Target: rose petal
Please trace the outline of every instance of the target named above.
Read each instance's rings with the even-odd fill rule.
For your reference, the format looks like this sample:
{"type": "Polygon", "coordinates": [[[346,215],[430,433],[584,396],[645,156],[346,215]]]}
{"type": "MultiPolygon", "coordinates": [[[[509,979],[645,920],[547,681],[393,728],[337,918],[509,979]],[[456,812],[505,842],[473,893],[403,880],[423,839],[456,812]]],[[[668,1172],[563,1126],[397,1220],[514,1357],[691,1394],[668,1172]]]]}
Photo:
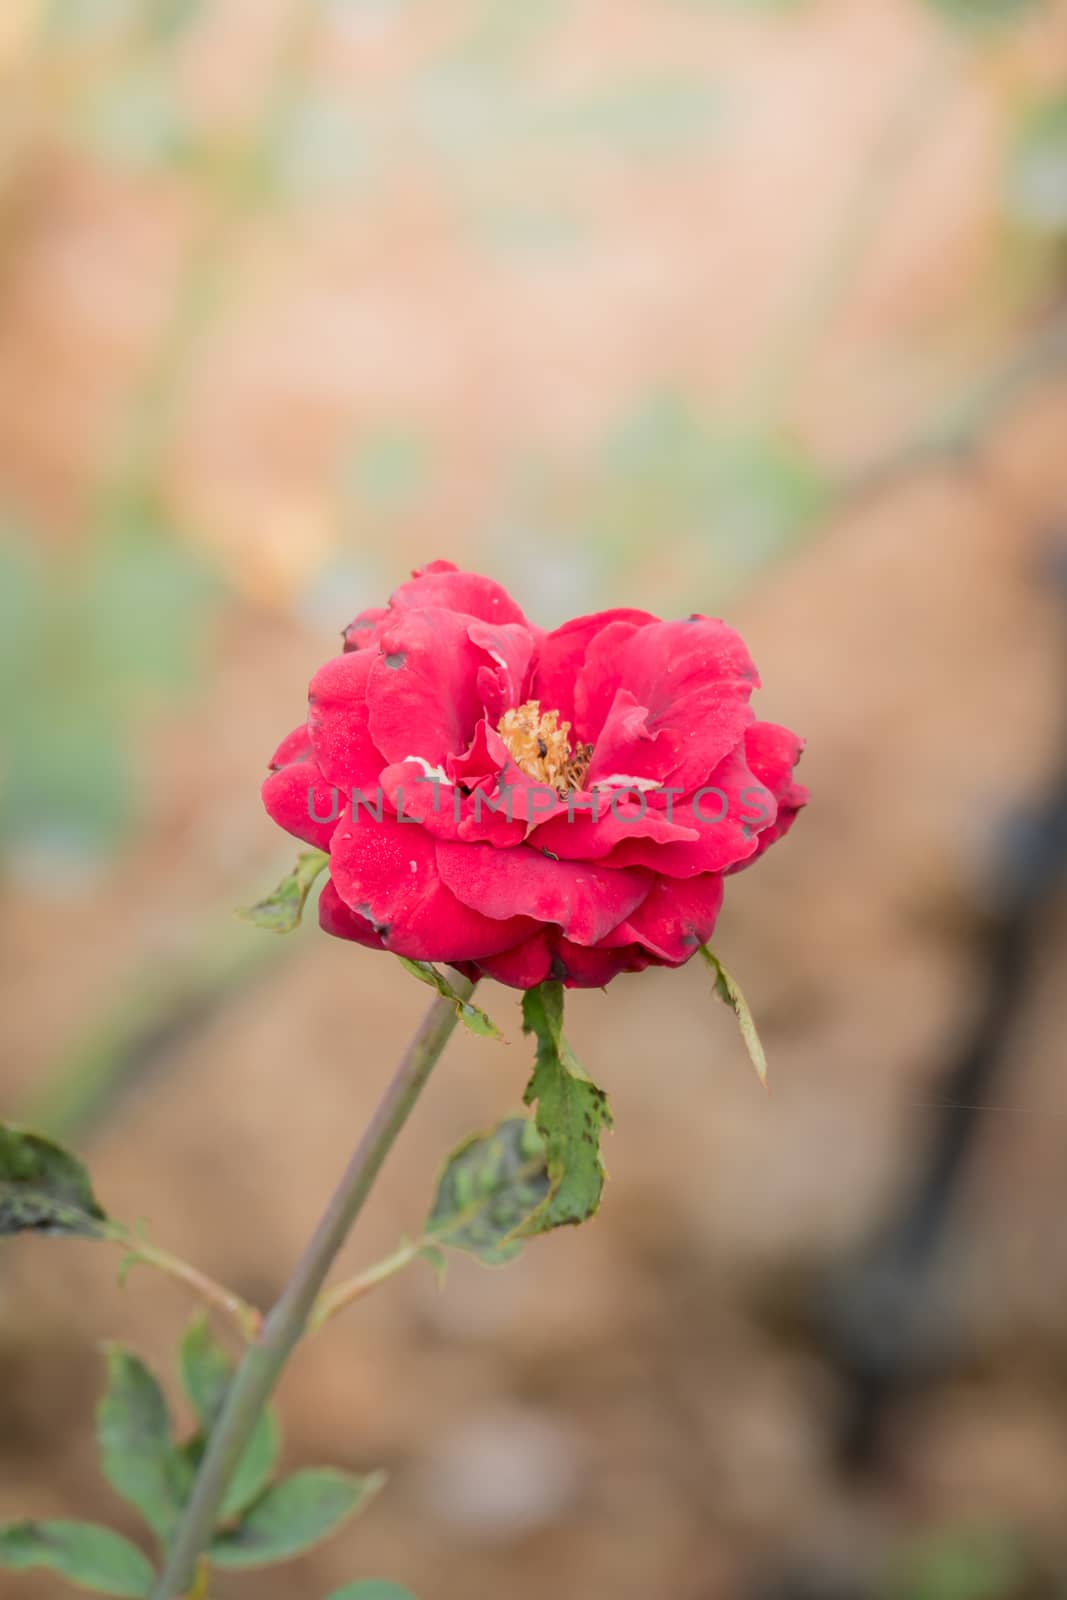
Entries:
{"type": "Polygon", "coordinates": [[[536,642],[528,627],[518,624],[496,626],[476,620],[468,626],[468,635],[472,642],[491,659],[478,670],[477,680],[480,697],[486,714],[494,728],[507,709],[523,704],[526,698],[525,686],[536,642]]]}
{"type": "Polygon", "coordinates": [[[485,657],[468,636],[469,619],[446,609],[435,608],[401,612],[382,635],[378,653],[370,667],[367,692],[370,734],[389,764],[419,757],[435,768],[467,747],[483,712],[476,679],[485,657]]]}
{"type": "Polygon", "coordinates": [[[359,651],[377,644],[383,625],[387,622],[391,614],[387,608],[371,608],[360,613],[343,631],[344,647],[345,652],[359,651]]]}
{"type": "Polygon", "coordinates": [[[630,690],[619,688],[595,742],[594,756],[584,781],[591,790],[598,784],[622,787],[624,779],[637,780],[633,787],[664,783],[677,766],[687,736],[679,729],[664,727],[653,733],[649,728],[650,710],[638,703],[630,690]]]}
{"type": "Polygon", "coordinates": [[[568,988],[604,987],[615,977],[624,972],[642,970],[653,963],[652,959],[639,945],[628,945],[616,949],[598,948],[585,948],[565,939],[558,939],[553,954],[552,974],[568,988]]]}
{"type": "Polygon", "coordinates": [[[542,930],[519,945],[497,956],[483,958],[478,964],[482,974],[502,984],[524,990],[534,987],[549,978],[552,956],[548,935],[542,930]]]}
{"type": "Polygon", "coordinates": [[[380,780],[382,792],[389,812],[404,819],[402,825],[415,820],[434,838],[453,839],[458,837],[459,820],[467,804],[456,787],[438,772],[428,773],[421,763],[413,761],[393,764],[383,769],[380,780]]]}
{"type": "Polygon", "coordinates": [[[489,845],[440,842],[437,847],[437,863],[442,880],[466,906],[481,908],[487,916],[501,917],[515,913],[560,926],[572,941],[584,945],[596,943],[638,905],[648,891],[650,877],[642,871],[615,871],[585,863],[552,860],[526,844],[509,849],[495,849],[489,845]]]}
{"type": "Polygon", "coordinates": [[[470,842],[489,842],[501,848],[521,843],[527,833],[525,784],[529,782],[514,765],[503,739],[484,719],[477,727],[470,749],[447,765],[461,797],[459,803],[460,821],[454,837],[470,842]]]}
{"type": "MultiPolygon", "coordinates": [[[[778,806],[772,793],[756,779],[746,762],[743,744],[733,751],[691,796],[672,796],[671,815],[674,823],[697,832],[695,841],[661,843],[636,835],[621,842],[608,857],[612,865],[649,867],[671,878],[685,878],[708,872],[723,872],[756,853],[761,830],[773,824],[778,806]]],[[[666,795],[661,792],[648,795],[650,806],[666,805],[666,795]]]]}
{"type": "Polygon", "coordinates": [[[574,619],[546,635],[540,644],[531,695],[539,699],[544,710],[558,710],[561,720],[570,721],[576,739],[584,742],[591,736],[579,725],[575,702],[575,694],[579,673],[595,639],[612,623],[619,622],[637,625],[658,620],[647,612],[621,608],[591,614],[574,619]]]}
{"type": "Polygon", "coordinates": [[[355,942],[367,947],[380,950],[384,948],[380,937],[370,922],[350,909],[341,899],[331,879],[327,878],[320,895],[319,904],[319,922],[324,931],[336,937],[355,942]]]}
{"type": "MultiPolygon", "coordinates": [[[[591,641],[580,669],[575,687],[576,724],[581,730],[581,739],[595,745],[599,740],[607,717],[621,685],[620,666],[625,648],[643,626],[633,621],[620,618],[607,626],[591,641]]],[[[631,704],[638,703],[634,696],[631,704]]]]}
{"type": "Polygon", "coordinates": [[[569,805],[562,803],[561,814],[538,825],[527,837],[530,844],[566,860],[599,860],[609,855],[621,844],[639,838],[647,839],[659,846],[669,843],[694,843],[700,838],[697,827],[688,825],[675,814],[672,821],[648,794],[640,798],[632,789],[599,790],[596,795],[585,792],[571,796],[569,805]]]}
{"type": "MultiPolygon", "coordinates": [[[[586,701],[590,708],[615,704],[617,689],[628,690],[637,706],[648,708],[647,720],[632,730],[631,757],[638,775],[652,766],[646,747],[649,735],[674,755],[666,771],[657,759],[655,775],[686,791],[695,790],[740,742],[754,718],[748,703],[753,689],[760,680],[740,635],[720,621],[696,616],[685,622],[657,622],[638,629],[606,660],[602,645],[592,654],[579,680],[579,702],[586,701]]],[[[610,751],[610,768],[596,748],[586,780],[588,786],[617,772],[629,773],[625,746],[616,737],[610,751]]]]}
{"type": "Polygon", "coordinates": [[[746,757],[751,770],[776,797],[778,802],[776,819],[760,832],[756,852],[729,870],[735,872],[749,867],[773,845],[788,834],[802,809],[809,803],[809,792],[804,786],[793,781],[793,771],[803,752],[805,742],[788,729],[772,723],[756,723],[747,731],[745,741],[746,757]]]}
{"type": "Polygon", "coordinates": [[[436,561],[415,571],[411,581],[400,586],[389,599],[392,609],[440,607],[488,622],[500,624],[517,623],[526,626],[526,620],[520,608],[500,584],[486,577],[458,569],[452,562],[436,561]]]}
{"type": "Polygon", "coordinates": [[[329,850],[332,838],[345,805],[345,799],[334,786],[328,785],[316,764],[309,760],[296,762],[271,774],[264,782],[261,792],[264,806],[273,821],[293,836],[318,849],[329,850]]]}
{"type": "MultiPolygon", "coordinates": [[[[514,946],[535,929],[535,923],[508,910],[497,920],[459,901],[441,879],[436,863],[434,842],[423,828],[384,817],[380,823],[363,811],[356,821],[350,810],[343,813],[332,841],[330,874],[343,902],[377,928],[386,949],[409,958],[452,963],[496,954],[514,946]]],[[[438,848],[487,848],[443,845],[438,848]]]]}
{"type": "Polygon", "coordinates": [[[286,766],[311,759],[312,751],[309,730],[305,721],[282,741],[269,762],[270,771],[276,771],[286,766]]]}
{"type": "Polygon", "coordinates": [[[658,878],[644,901],[604,942],[608,945],[638,943],[660,960],[671,965],[681,965],[690,959],[712,936],[724,896],[723,878],[718,874],[706,874],[684,880],[658,878]]]}
{"type": "Polygon", "coordinates": [[[319,766],[329,782],[339,786],[349,795],[354,788],[370,796],[377,790],[379,774],[385,763],[370,734],[368,723],[367,685],[375,657],[369,650],[340,655],[327,662],[314,677],[309,688],[309,729],[311,741],[319,766]]]}

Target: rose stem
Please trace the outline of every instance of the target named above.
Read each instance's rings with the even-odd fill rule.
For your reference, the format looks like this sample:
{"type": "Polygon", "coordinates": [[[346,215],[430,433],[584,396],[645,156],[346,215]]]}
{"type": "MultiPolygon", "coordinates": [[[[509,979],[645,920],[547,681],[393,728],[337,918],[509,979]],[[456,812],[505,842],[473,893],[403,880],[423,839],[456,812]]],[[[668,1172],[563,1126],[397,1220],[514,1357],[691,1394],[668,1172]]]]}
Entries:
{"type": "MultiPolygon", "coordinates": [[[[226,1489],[257,1421],[292,1352],[306,1330],[311,1309],[334,1262],[366,1200],[380,1168],[405,1123],[457,1023],[456,1007],[440,996],[432,1004],[387,1089],[350,1162],[331,1201],[287,1285],[240,1364],[213,1430],[191,1497],[181,1519],[153,1600],[178,1600],[192,1584],[198,1559],[209,1543],[226,1489]]],[[[475,986],[455,972],[448,973],[456,994],[468,999],[475,986]]]]}

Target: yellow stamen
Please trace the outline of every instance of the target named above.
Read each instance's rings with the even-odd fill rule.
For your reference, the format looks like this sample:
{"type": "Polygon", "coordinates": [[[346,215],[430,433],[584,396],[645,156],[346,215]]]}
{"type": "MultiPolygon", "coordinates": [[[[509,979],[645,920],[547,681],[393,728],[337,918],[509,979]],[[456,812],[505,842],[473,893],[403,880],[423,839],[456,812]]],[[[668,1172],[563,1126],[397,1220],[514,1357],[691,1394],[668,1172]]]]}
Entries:
{"type": "Polygon", "coordinates": [[[572,726],[567,722],[560,722],[558,710],[542,712],[539,700],[531,700],[521,706],[506,711],[498,723],[498,731],[518,767],[527,775],[563,794],[580,789],[592,754],[592,745],[581,745],[572,751],[569,737],[572,726]]]}

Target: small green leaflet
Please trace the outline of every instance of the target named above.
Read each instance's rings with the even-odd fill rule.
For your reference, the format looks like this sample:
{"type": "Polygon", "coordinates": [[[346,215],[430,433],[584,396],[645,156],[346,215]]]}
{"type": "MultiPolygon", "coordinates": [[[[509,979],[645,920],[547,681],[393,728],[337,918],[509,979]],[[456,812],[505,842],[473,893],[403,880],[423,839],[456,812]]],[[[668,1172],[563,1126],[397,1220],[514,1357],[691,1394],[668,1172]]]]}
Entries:
{"type": "Polygon", "coordinates": [[[209,1561],[221,1567],[237,1569],[271,1565],[297,1556],[337,1531],[347,1519],[364,1510],[386,1481],[383,1472],[360,1477],[329,1469],[310,1469],[298,1473],[267,1490],[235,1528],[217,1536],[209,1549],[209,1561]]]}
{"type": "Polygon", "coordinates": [[[527,1105],[537,1102],[535,1124],[545,1142],[550,1190],[540,1205],[515,1231],[518,1238],[536,1235],[563,1225],[580,1223],[595,1213],[599,1205],[605,1176],[600,1157],[600,1133],[613,1124],[604,1092],[589,1080],[562,1037],[563,989],[559,983],[548,982],[526,992],[523,997],[524,1032],[535,1034],[537,1041],[536,1065],[524,1098],[527,1105]]]}
{"type": "Polygon", "coordinates": [[[364,1580],[335,1592],[328,1600],[416,1600],[415,1596],[408,1590],[391,1582],[379,1580],[364,1580]]]}
{"type": "Polygon", "coordinates": [[[49,1569],[80,1588],[97,1593],[137,1600],[150,1595],[156,1575],[146,1557],[125,1539],[105,1528],[87,1524],[59,1521],[42,1522],[25,1521],[0,1527],[0,1568],[19,1571],[40,1568],[49,1569]]]}
{"type": "Polygon", "coordinates": [[[193,1467],[174,1446],[171,1420],[161,1388],[152,1373],[138,1357],[117,1344],[106,1348],[108,1384],[97,1411],[98,1447],[102,1471],[116,1493],[133,1505],[156,1535],[165,1542],[173,1533],[193,1483],[193,1467]]]}
{"type": "Polygon", "coordinates": [[[750,1058],[761,1083],[766,1089],[768,1082],[768,1068],[766,1055],[750,1009],[738,984],[721,962],[707,946],[702,946],[700,952],[705,961],[714,974],[715,991],[734,1011],[750,1058]]]}
{"type": "MultiPolygon", "coordinates": [[[[194,1466],[198,1465],[206,1444],[206,1436],[217,1419],[234,1373],[234,1365],[227,1353],[214,1337],[207,1316],[200,1316],[191,1325],[182,1342],[180,1353],[180,1368],[183,1386],[202,1428],[183,1449],[183,1453],[194,1466]]],[[[220,1510],[220,1522],[227,1523],[240,1515],[262,1494],[274,1472],[280,1448],[280,1434],[273,1412],[261,1412],[252,1435],[232,1478],[220,1510]]]]}
{"type": "Polygon", "coordinates": [[[105,1238],[107,1219],[93,1192],[91,1182],[84,1166],[67,1150],[43,1137],[0,1123],[0,1236],[30,1231],[88,1238],[105,1238]]]}
{"type": "Polygon", "coordinates": [[[543,1141],[532,1121],[521,1117],[508,1119],[487,1133],[473,1135],[453,1150],[444,1167],[424,1236],[427,1241],[471,1252],[487,1265],[502,1265],[522,1249],[518,1235],[524,1222],[547,1200],[551,1188],[543,1141]]]}
{"type": "Polygon", "coordinates": [[[485,1013],[458,994],[443,974],[431,963],[398,957],[401,964],[414,977],[436,990],[439,995],[453,1003],[457,1016],[470,1031],[478,1035],[504,1041],[504,1035],[485,1013]]]}
{"type": "Polygon", "coordinates": [[[329,855],[319,850],[309,850],[299,855],[293,869],[264,900],[251,907],[239,910],[237,915],[261,928],[282,934],[291,932],[300,925],[307,900],[315,882],[328,865],[329,855]]]}

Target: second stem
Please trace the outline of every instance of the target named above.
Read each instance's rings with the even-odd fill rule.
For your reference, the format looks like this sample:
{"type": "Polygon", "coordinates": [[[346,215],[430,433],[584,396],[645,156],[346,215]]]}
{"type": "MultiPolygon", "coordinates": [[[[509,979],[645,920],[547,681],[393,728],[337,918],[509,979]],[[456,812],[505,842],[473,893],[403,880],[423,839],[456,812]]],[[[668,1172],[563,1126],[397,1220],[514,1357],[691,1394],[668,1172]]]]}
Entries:
{"type": "MultiPolygon", "coordinates": [[[[179,1600],[191,1587],[199,1558],[209,1544],[227,1487],[260,1415],[275,1388],[284,1366],[307,1328],[311,1310],[333,1264],[369,1194],[379,1170],[413,1108],[458,1021],[455,1005],[445,998],[435,999],[386,1091],[332,1199],[289,1282],[239,1366],[211,1435],[192,1495],[181,1520],[153,1600],[179,1600]]],[[[475,986],[455,972],[449,975],[455,993],[467,999],[475,986]]]]}

